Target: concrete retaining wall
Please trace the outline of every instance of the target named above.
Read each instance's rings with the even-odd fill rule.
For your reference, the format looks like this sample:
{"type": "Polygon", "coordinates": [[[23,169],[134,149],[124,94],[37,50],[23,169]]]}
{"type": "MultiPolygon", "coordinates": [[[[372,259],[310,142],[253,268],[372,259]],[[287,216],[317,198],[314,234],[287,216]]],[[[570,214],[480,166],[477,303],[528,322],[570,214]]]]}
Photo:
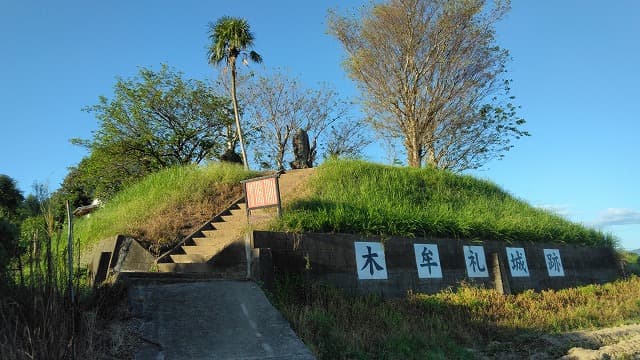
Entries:
{"type": "Polygon", "coordinates": [[[93,256],[92,260],[88,265],[91,284],[97,286],[107,279],[111,274],[130,271],[141,271],[145,272],[150,270],[154,263],[155,258],[134,239],[120,235],[101,240],[93,251],[93,256]]]}
{"type": "MultiPolygon", "coordinates": [[[[434,293],[465,281],[482,286],[494,288],[507,293],[528,290],[557,289],[592,283],[602,283],[614,280],[620,276],[616,254],[612,248],[598,247],[564,246],[548,243],[526,243],[514,242],[510,244],[493,241],[472,242],[448,239],[424,238],[397,238],[362,237],[357,235],[311,233],[297,234],[254,231],[252,235],[252,245],[254,249],[270,249],[262,252],[270,258],[258,262],[263,263],[276,273],[305,273],[314,279],[327,282],[344,289],[361,293],[377,293],[387,296],[401,296],[410,290],[423,293],[434,293]],[[366,280],[359,278],[363,268],[356,265],[356,253],[354,242],[383,242],[386,264],[387,278],[379,280],[366,280]],[[414,244],[437,244],[442,277],[425,279],[418,276],[419,257],[414,250],[414,244]],[[486,260],[487,277],[469,277],[468,254],[463,253],[463,246],[482,246],[486,260]],[[508,257],[504,247],[522,248],[526,257],[528,276],[513,277],[510,268],[513,264],[508,257]],[[565,276],[550,276],[544,249],[558,250],[565,276]]],[[[264,268],[253,272],[267,276],[264,268]]]]}

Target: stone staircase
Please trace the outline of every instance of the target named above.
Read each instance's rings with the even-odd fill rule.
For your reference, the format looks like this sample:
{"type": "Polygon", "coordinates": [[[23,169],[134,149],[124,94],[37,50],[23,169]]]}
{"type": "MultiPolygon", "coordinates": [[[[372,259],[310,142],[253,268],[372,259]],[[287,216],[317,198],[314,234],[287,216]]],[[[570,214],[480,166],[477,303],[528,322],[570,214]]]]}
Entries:
{"type": "MultiPolygon", "coordinates": [[[[206,273],[207,277],[231,279],[245,279],[248,273],[247,262],[248,244],[245,243],[245,234],[249,227],[247,220],[246,204],[244,198],[240,198],[225,210],[214,217],[197,230],[182,240],[176,247],[162,255],[156,261],[158,272],[165,272],[189,274],[201,274],[206,273]]],[[[307,179],[313,174],[313,169],[292,170],[279,177],[280,192],[283,203],[287,203],[305,192],[307,179]]],[[[252,210],[251,222],[254,229],[259,228],[270,220],[276,215],[275,208],[252,210]]]]}
{"type": "Polygon", "coordinates": [[[182,240],[175,248],[160,256],[156,262],[158,270],[162,272],[189,273],[209,273],[223,278],[240,279],[246,277],[246,262],[244,236],[247,229],[246,206],[243,198],[237,200],[229,207],[206,223],[197,230],[182,240]]]}

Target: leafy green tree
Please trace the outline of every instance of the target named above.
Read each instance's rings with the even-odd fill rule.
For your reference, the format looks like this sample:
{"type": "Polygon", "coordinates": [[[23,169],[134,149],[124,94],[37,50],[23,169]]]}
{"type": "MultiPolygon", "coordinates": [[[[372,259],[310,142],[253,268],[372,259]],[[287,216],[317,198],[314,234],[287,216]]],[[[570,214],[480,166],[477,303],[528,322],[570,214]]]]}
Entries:
{"type": "Polygon", "coordinates": [[[14,179],[6,175],[0,173],[0,281],[5,281],[4,277],[7,265],[16,252],[18,236],[18,209],[24,199],[22,193],[18,188],[14,179]]]}
{"type": "Polygon", "coordinates": [[[122,185],[159,169],[175,165],[196,164],[206,160],[220,158],[226,139],[226,125],[231,121],[232,111],[229,99],[215,95],[211,88],[201,81],[182,78],[183,74],[172,69],[164,64],[158,72],[143,67],[135,78],[127,79],[118,79],[114,87],[113,99],[101,96],[98,104],[84,109],[95,115],[99,125],[91,140],[72,139],[73,143],[87,147],[91,154],[70,172],[63,184],[63,191],[77,205],[96,195],[108,197],[118,191],[122,185]]]}
{"type": "Polygon", "coordinates": [[[0,282],[4,282],[7,264],[10,262],[15,253],[18,237],[18,231],[17,226],[4,217],[0,217],[0,282]]]}
{"type": "Polygon", "coordinates": [[[89,204],[96,197],[107,198],[114,194],[108,189],[112,188],[115,189],[119,188],[120,179],[137,178],[137,174],[118,172],[118,165],[122,163],[120,160],[116,161],[112,158],[105,156],[100,157],[103,153],[99,148],[88,156],[82,159],[77,166],[69,168],[69,171],[63,181],[59,190],[52,196],[57,199],[59,193],[60,203],[65,203],[67,199],[73,208],[89,204]],[[97,176],[104,173],[111,175],[108,176],[97,176]],[[97,168],[102,164],[103,168],[97,168]]]}
{"type": "Polygon", "coordinates": [[[220,154],[223,122],[230,115],[228,100],[213,95],[210,87],[198,80],[184,80],[181,73],[163,65],[158,73],[146,68],[141,69],[138,76],[132,79],[119,79],[114,88],[114,98],[110,100],[103,96],[99,100],[99,104],[85,108],[89,112],[95,114],[99,122],[99,127],[91,141],[74,140],[77,144],[84,144],[91,150],[100,149],[112,155],[122,155],[135,156],[141,159],[140,165],[156,169],[173,165],[199,163],[206,159],[214,158],[220,154]]]}
{"type": "Polygon", "coordinates": [[[47,245],[46,245],[48,238],[46,220],[41,214],[40,216],[34,216],[26,218],[20,225],[20,247],[22,251],[26,256],[24,263],[29,264],[30,268],[34,266],[33,261],[36,259],[40,259],[43,257],[43,253],[47,245]]]}
{"type": "Polygon", "coordinates": [[[17,210],[24,199],[24,198],[21,192],[17,187],[15,180],[8,176],[0,173],[0,216],[3,216],[7,218],[13,218],[16,214],[17,210]]]}
{"type": "Polygon", "coordinates": [[[509,90],[509,82],[504,76],[509,53],[496,45],[494,25],[509,11],[509,1],[496,1],[492,7],[485,4],[485,0],[387,0],[364,8],[359,16],[342,16],[333,11],[328,14],[329,30],[342,44],[347,54],[344,64],[346,71],[361,91],[364,107],[375,130],[391,142],[401,141],[406,149],[409,166],[419,167],[425,164],[454,171],[480,167],[488,160],[499,157],[512,147],[511,140],[530,135],[521,129],[524,120],[517,117],[509,90]]]}
{"type": "Polygon", "coordinates": [[[25,219],[29,217],[37,216],[41,214],[41,209],[42,205],[36,195],[30,193],[24,200],[21,205],[18,211],[21,219],[25,219]]]}
{"type": "Polygon", "coordinates": [[[211,42],[208,53],[209,61],[210,64],[218,64],[225,63],[230,68],[231,76],[231,94],[238,138],[240,145],[242,158],[245,169],[249,170],[241,124],[237,95],[236,82],[237,76],[236,61],[241,55],[243,63],[248,64],[248,59],[257,63],[262,63],[262,58],[257,52],[248,49],[253,48],[254,37],[246,20],[238,18],[226,17],[219,18],[216,23],[209,23],[209,38],[211,42]]]}

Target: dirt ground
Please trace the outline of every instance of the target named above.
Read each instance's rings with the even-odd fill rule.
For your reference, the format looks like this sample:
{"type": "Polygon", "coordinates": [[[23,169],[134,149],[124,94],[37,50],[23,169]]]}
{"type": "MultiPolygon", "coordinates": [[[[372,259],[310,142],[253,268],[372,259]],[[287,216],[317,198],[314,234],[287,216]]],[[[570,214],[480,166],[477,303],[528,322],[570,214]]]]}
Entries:
{"type": "Polygon", "coordinates": [[[578,360],[605,359],[640,359],[640,324],[627,325],[591,331],[578,331],[555,335],[545,335],[523,339],[514,339],[514,342],[494,342],[488,345],[484,350],[477,352],[478,358],[483,359],[534,359],[538,360],[547,359],[578,360]]]}

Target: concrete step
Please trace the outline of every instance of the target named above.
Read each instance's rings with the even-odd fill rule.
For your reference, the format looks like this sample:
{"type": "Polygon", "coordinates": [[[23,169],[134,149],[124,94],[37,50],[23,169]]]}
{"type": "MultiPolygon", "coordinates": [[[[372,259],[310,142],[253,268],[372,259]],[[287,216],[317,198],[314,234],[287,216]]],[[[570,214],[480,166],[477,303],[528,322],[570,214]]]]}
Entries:
{"type": "Polygon", "coordinates": [[[228,215],[226,216],[222,216],[222,221],[211,222],[211,224],[215,229],[220,230],[224,230],[235,229],[240,227],[244,227],[246,223],[246,218],[239,216],[228,215]]]}
{"type": "Polygon", "coordinates": [[[182,247],[186,254],[202,255],[203,256],[209,258],[219,252],[224,248],[224,244],[214,244],[210,245],[206,245],[190,246],[186,245],[182,247]]]}
{"type": "Polygon", "coordinates": [[[158,270],[165,273],[169,272],[174,273],[188,274],[189,273],[206,273],[206,276],[210,278],[231,279],[242,280],[246,279],[246,265],[242,264],[241,266],[227,267],[218,267],[213,264],[207,263],[158,263],[158,270]]]}
{"type": "Polygon", "coordinates": [[[210,273],[214,271],[213,265],[206,263],[157,263],[159,272],[166,272],[189,273],[210,273]]]}
{"type": "Polygon", "coordinates": [[[218,244],[218,243],[214,238],[213,236],[208,236],[203,237],[193,237],[192,240],[196,247],[197,246],[214,246],[218,244]]]}
{"type": "Polygon", "coordinates": [[[226,242],[242,237],[242,233],[238,231],[213,230],[208,230],[206,231],[202,231],[204,238],[208,239],[215,242],[215,243],[226,242]]]}
{"type": "Polygon", "coordinates": [[[246,209],[232,209],[228,211],[230,212],[230,214],[235,217],[239,217],[243,219],[243,221],[246,221],[246,209]]]}
{"type": "Polygon", "coordinates": [[[210,257],[206,257],[202,255],[198,254],[174,254],[170,255],[171,258],[174,263],[203,263],[207,261],[210,257]]]}
{"type": "MultiPolygon", "coordinates": [[[[235,222],[220,221],[218,222],[212,222],[211,224],[214,228],[215,230],[224,231],[231,231],[235,228],[238,227],[239,223],[235,222]]],[[[212,230],[207,230],[210,231],[212,230]]]]}
{"type": "Polygon", "coordinates": [[[225,273],[224,271],[212,272],[180,272],[162,271],[161,269],[175,268],[176,266],[191,265],[191,264],[160,263],[162,264],[158,264],[159,272],[119,272],[119,279],[124,281],[129,284],[147,283],[172,283],[195,282],[199,282],[209,280],[220,280],[224,279],[221,275],[225,273]]]}
{"type": "Polygon", "coordinates": [[[225,233],[224,232],[220,230],[216,230],[215,229],[211,230],[205,230],[201,231],[203,237],[197,237],[200,238],[205,238],[211,240],[212,240],[217,237],[218,237],[225,233]]]}

